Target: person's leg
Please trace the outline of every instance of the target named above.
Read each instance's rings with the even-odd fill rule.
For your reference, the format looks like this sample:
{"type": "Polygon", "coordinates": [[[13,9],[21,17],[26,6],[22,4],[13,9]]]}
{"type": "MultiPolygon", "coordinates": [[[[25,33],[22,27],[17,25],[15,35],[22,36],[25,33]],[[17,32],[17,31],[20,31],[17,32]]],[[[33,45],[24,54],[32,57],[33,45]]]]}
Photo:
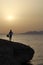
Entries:
{"type": "Polygon", "coordinates": [[[12,38],[12,37],[11,35],[10,38],[10,42],[12,38]]]}

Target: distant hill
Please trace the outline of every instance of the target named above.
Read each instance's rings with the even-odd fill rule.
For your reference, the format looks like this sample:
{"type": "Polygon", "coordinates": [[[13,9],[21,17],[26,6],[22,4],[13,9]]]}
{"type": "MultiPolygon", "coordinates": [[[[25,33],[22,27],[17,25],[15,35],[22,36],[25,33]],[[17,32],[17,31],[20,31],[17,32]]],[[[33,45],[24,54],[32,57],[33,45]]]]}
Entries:
{"type": "Polygon", "coordinates": [[[30,32],[20,33],[23,34],[43,34],[43,31],[28,31],[30,32]]]}

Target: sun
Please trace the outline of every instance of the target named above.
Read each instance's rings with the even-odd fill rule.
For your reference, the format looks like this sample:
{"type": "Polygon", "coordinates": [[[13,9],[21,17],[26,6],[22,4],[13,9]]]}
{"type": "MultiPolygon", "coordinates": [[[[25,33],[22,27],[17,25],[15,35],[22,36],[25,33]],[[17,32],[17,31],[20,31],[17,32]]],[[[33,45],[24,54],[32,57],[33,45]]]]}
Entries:
{"type": "Polygon", "coordinates": [[[14,20],[14,16],[7,16],[5,17],[6,21],[10,22],[14,20]]]}
{"type": "Polygon", "coordinates": [[[14,17],[13,16],[9,16],[6,18],[10,21],[14,19],[14,17]]]}

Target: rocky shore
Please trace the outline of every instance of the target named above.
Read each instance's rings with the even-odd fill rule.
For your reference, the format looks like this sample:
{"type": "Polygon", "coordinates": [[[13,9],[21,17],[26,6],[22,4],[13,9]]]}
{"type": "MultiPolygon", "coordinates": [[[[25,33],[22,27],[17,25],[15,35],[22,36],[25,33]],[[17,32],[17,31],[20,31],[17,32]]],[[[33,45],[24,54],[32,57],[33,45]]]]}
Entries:
{"type": "Polygon", "coordinates": [[[27,46],[21,43],[17,42],[12,42],[7,40],[1,39],[0,40],[0,65],[21,65],[21,64],[26,62],[26,63],[30,61],[30,59],[31,61],[34,55],[34,50],[29,46],[27,46]]]}

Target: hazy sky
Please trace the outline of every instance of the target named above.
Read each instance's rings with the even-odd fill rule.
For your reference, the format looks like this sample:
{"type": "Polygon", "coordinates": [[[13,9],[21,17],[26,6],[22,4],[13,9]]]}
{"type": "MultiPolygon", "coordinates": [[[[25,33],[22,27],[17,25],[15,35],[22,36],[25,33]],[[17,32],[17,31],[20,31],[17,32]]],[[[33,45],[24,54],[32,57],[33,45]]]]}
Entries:
{"type": "Polygon", "coordinates": [[[17,33],[29,31],[34,31],[39,30],[37,31],[42,30],[43,30],[43,0],[0,0],[0,33],[6,33],[10,30],[8,29],[11,29],[17,33]]]}

